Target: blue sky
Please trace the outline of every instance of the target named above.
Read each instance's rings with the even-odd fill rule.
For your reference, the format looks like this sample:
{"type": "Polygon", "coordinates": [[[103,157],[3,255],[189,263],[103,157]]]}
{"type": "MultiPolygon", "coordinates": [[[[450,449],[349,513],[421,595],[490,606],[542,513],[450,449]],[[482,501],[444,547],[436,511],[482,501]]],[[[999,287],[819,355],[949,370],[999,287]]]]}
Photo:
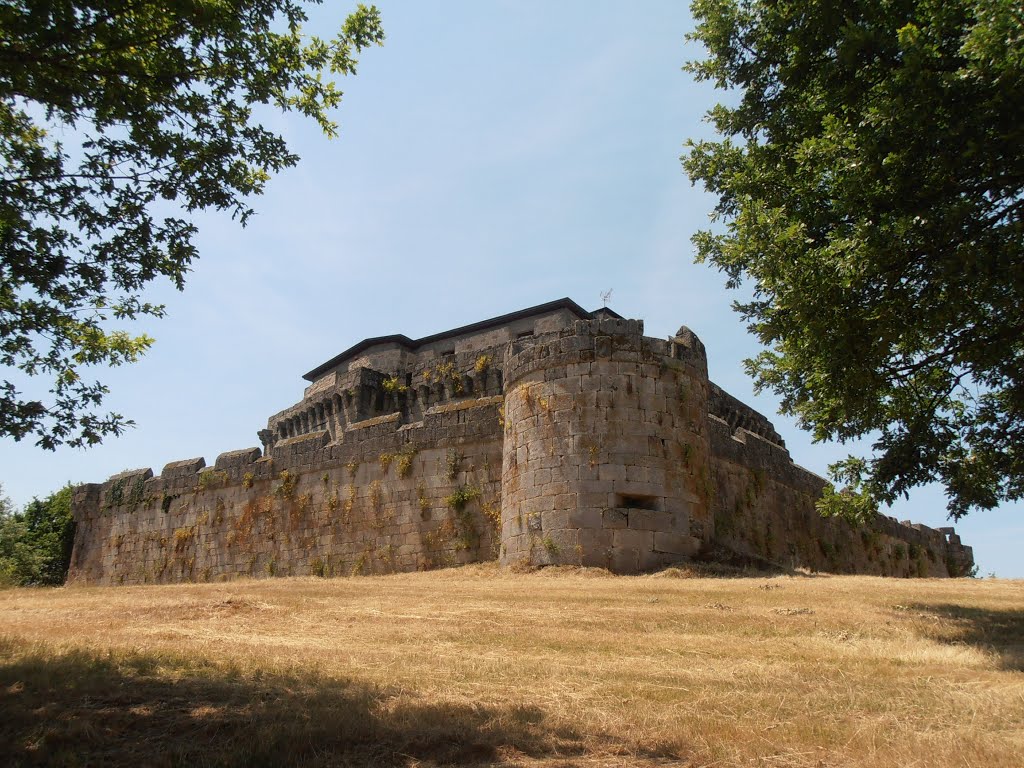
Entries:
{"type": "MultiPolygon", "coordinates": [[[[298,117],[266,116],[303,158],[299,166],[275,178],[255,205],[258,213],[244,230],[225,216],[200,215],[200,258],[182,294],[163,284],[148,294],[167,304],[168,317],[139,327],[158,340],[144,360],[134,366],[99,372],[112,389],[108,407],[135,419],[137,428],[94,449],[42,452],[30,443],[0,443],[0,484],[17,505],[71,482],[101,481],[117,471],[203,455],[210,464],[223,451],[254,446],[268,416],[301,399],[304,372],[365,337],[396,333],[418,337],[565,296],[591,309],[601,305],[600,292],[613,290],[609,305],[624,316],[644,319],[647,336],[666,336],[685,323],[706,342],[712,379],[773,419],[797,462],[820,474],[851,447],[813,444],[791,421],[776,414],[777,400],[753,394],[741,361],[758,350],[734,312],[721,274],[692,262],[691,234],[706,225],[714,200],[689,184],[678,163],[685,139],[711,135],[701,117],[722,95],[680,70],[700,49],[682,39],[693,25],[684,3],[649,0],[630,4],[600,0],[545,2],[378,0],[388,42],[362,56],[358,76],[341,83],[346,95],[337,116],[342,135],[330,142],[298,117]]],[[[974,549],[981,573],[1024,578],[1024,561],[1017,556],[1024,529],[1020,504],[966,518],[956,528],[974,549]]],[[[929,487],[890,513],[934,526],[946,525],[942,490],[929,487]]],[[[350,7],[332,2],[312,10],[308,30],[329,37],[350,7]]]]}

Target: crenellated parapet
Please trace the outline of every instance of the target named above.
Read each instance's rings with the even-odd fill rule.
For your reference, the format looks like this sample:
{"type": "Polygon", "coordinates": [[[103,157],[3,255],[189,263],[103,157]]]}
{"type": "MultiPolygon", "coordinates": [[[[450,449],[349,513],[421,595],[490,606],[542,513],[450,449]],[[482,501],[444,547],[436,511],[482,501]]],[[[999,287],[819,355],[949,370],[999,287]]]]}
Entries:
{"type": "Polygon", "coordinates": [[[709,391],[708,411],[710,415],[714,416],[726,423],[734,433],[739,430],[754,434],[774,444],[785,447],[785,443],[768,418],[758,412],[723,390],[716,384],[710,382],[709,391]]]}
{"type": "Polygon", "coordinates": [[[366,421],[397,414],[402,424],[418,422],[433,407],[442,404],[499,395],[503,392],[502,354],[505,348],[501,345],[458,353],[425,354],[408,362],[408,367],[385,372],[365,367],[327,374],[308,388],[302,401],[270,418],[267,429],[260,431],[260,437],[268,454],[276,456],[277,446],[285,441],[315,433],[326,433],[330,442],[345,442],[349,429],[366,421]]]}

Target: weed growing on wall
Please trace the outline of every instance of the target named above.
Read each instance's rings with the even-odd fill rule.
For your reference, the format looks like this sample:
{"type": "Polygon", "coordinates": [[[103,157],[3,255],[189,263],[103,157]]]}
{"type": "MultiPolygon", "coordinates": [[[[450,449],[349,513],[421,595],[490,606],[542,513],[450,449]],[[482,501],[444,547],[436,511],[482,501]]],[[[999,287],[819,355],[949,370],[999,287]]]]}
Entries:
{"type": "Polygon", "coordinates": [[[413,460],[416,454],[416,449],[410,445],[404,448],[397,456],[396,467],[400,478],[405,478],[410,474],[412,467],[413,460]]]}
{"type": "Polygon", "coordinates": [[[108,492],[106,509],[116,506],[127,505],[132,506],[140,504],[144,497],[144,481],[141,475],[137,475],[120,478],[112,483],[108,492]]]}
{"type": "Polygon", "coordinates": [[[396,395],[405,393],[409,389],[407,385],[403,384],[397,376],[393,375],[383,380],[381,385],[385,392],[396,395]]]}
{"type": "Polygon", "coordinates": [[[469,502],[480,496],[480,490],[476,488],[467,486],[461,486],[451,494],[445,498],[445,504],[451,509],[456,512],[461,512],[469,502]]]}
{"type": "Polygon", "coordinates": [[[293,499],[298,480],[297,476],[292,474],[287,470],[283,470],[279,476],[279,484],[274,489],[274,494],[287,499],[293,499]]]}
{"type": "Polygon", "coordinates": [[[457,526],[456,548],[464,550],[474,549],[479,545],[480,535],[472,515],[467,509],[468,504],[479,497],[481,493],[478,488],[467,486],[461,486],[445,498],[445,505],[453,511],[457,526]]]}
{"type": "Polygon", "coordinates": [[[198,491],[204,491],[225,486],[229,480],[229,476],[226,471],[211,469],[207,469],[199,472],[196,489],[198,491]]]}
{"type": "Polygon", "coordinates": [[[382,453],[379,457],[379,461],[382,471],[385,475],[392,463],[395,463],[399,477],[404,478],[408,476],[412,467],[412,463],[417,451],[413,446],[407,444],[400,452],[394,453],[382,453]]]}
{"type": "Polygon", "coordinates": [[[417,495],[417,503],[421,513],[421,519],[430,519],[428,514],[431,506],[430,500],[427,496],[426,488],[424,482],[420,481],[417,485],[416,491],[417,495]]]}
{"type": "Polygon", "coordinates": [[[363,550],[355,562],[350,572],[351,577],[352,576],[360,575],[364,570],[370,555],[369,550],[363,550]]]}
{"type": "Polygon", "coordinates": [[[439,382],[449,381],[455,394],[462,394],[464,390],[464,385],[462,377],[460,373],[456,368],[453,362],[446,362],[436,365],[434,372],[434,379],[439,382]]]}
{"type": "Polygon", "coordinates": [[[175,552],[181,552],[191,544],[196,532],[194,526],[176,528],[174,535],[175,552]]]}

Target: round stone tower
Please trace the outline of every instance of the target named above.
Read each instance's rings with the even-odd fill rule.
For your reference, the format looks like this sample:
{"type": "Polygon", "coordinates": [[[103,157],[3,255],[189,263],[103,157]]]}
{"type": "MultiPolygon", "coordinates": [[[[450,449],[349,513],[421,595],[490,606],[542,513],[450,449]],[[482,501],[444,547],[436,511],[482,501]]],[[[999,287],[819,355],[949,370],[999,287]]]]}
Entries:
{"type": "Polygon", "coordinates": [[[700,340],[684,327],[668,342],[644,337],[642,321],[605,318],[576,322],[572,328],[510,344],[506,354],[500,560],[504,563],[601,565],[621,574],[651,570],[696,553],[714,532],[709,513],[708,434],[706,429],[708,386],[706,355],[700,340]]]}

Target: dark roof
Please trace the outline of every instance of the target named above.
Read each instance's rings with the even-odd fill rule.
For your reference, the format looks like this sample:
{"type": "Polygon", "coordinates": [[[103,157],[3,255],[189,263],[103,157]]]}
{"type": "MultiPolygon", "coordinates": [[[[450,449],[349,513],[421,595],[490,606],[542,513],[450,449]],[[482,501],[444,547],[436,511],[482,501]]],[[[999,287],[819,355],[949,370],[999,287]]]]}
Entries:
{"type": "Polygon", "coordinates": [[[411,351],[430,343],[467,334],[486,330],[526,318],[566,308],[582,319],[589,319],[600,313],[619,319],[622,317],[606,306],[594,312],[588,312],[568,297],[521,310],[414,340],[402,334],[367,338],[306,373],[303,378],[308,381],[314,381],[317,377],[371,347],[383,344],[393,343],[411,351]]]}

